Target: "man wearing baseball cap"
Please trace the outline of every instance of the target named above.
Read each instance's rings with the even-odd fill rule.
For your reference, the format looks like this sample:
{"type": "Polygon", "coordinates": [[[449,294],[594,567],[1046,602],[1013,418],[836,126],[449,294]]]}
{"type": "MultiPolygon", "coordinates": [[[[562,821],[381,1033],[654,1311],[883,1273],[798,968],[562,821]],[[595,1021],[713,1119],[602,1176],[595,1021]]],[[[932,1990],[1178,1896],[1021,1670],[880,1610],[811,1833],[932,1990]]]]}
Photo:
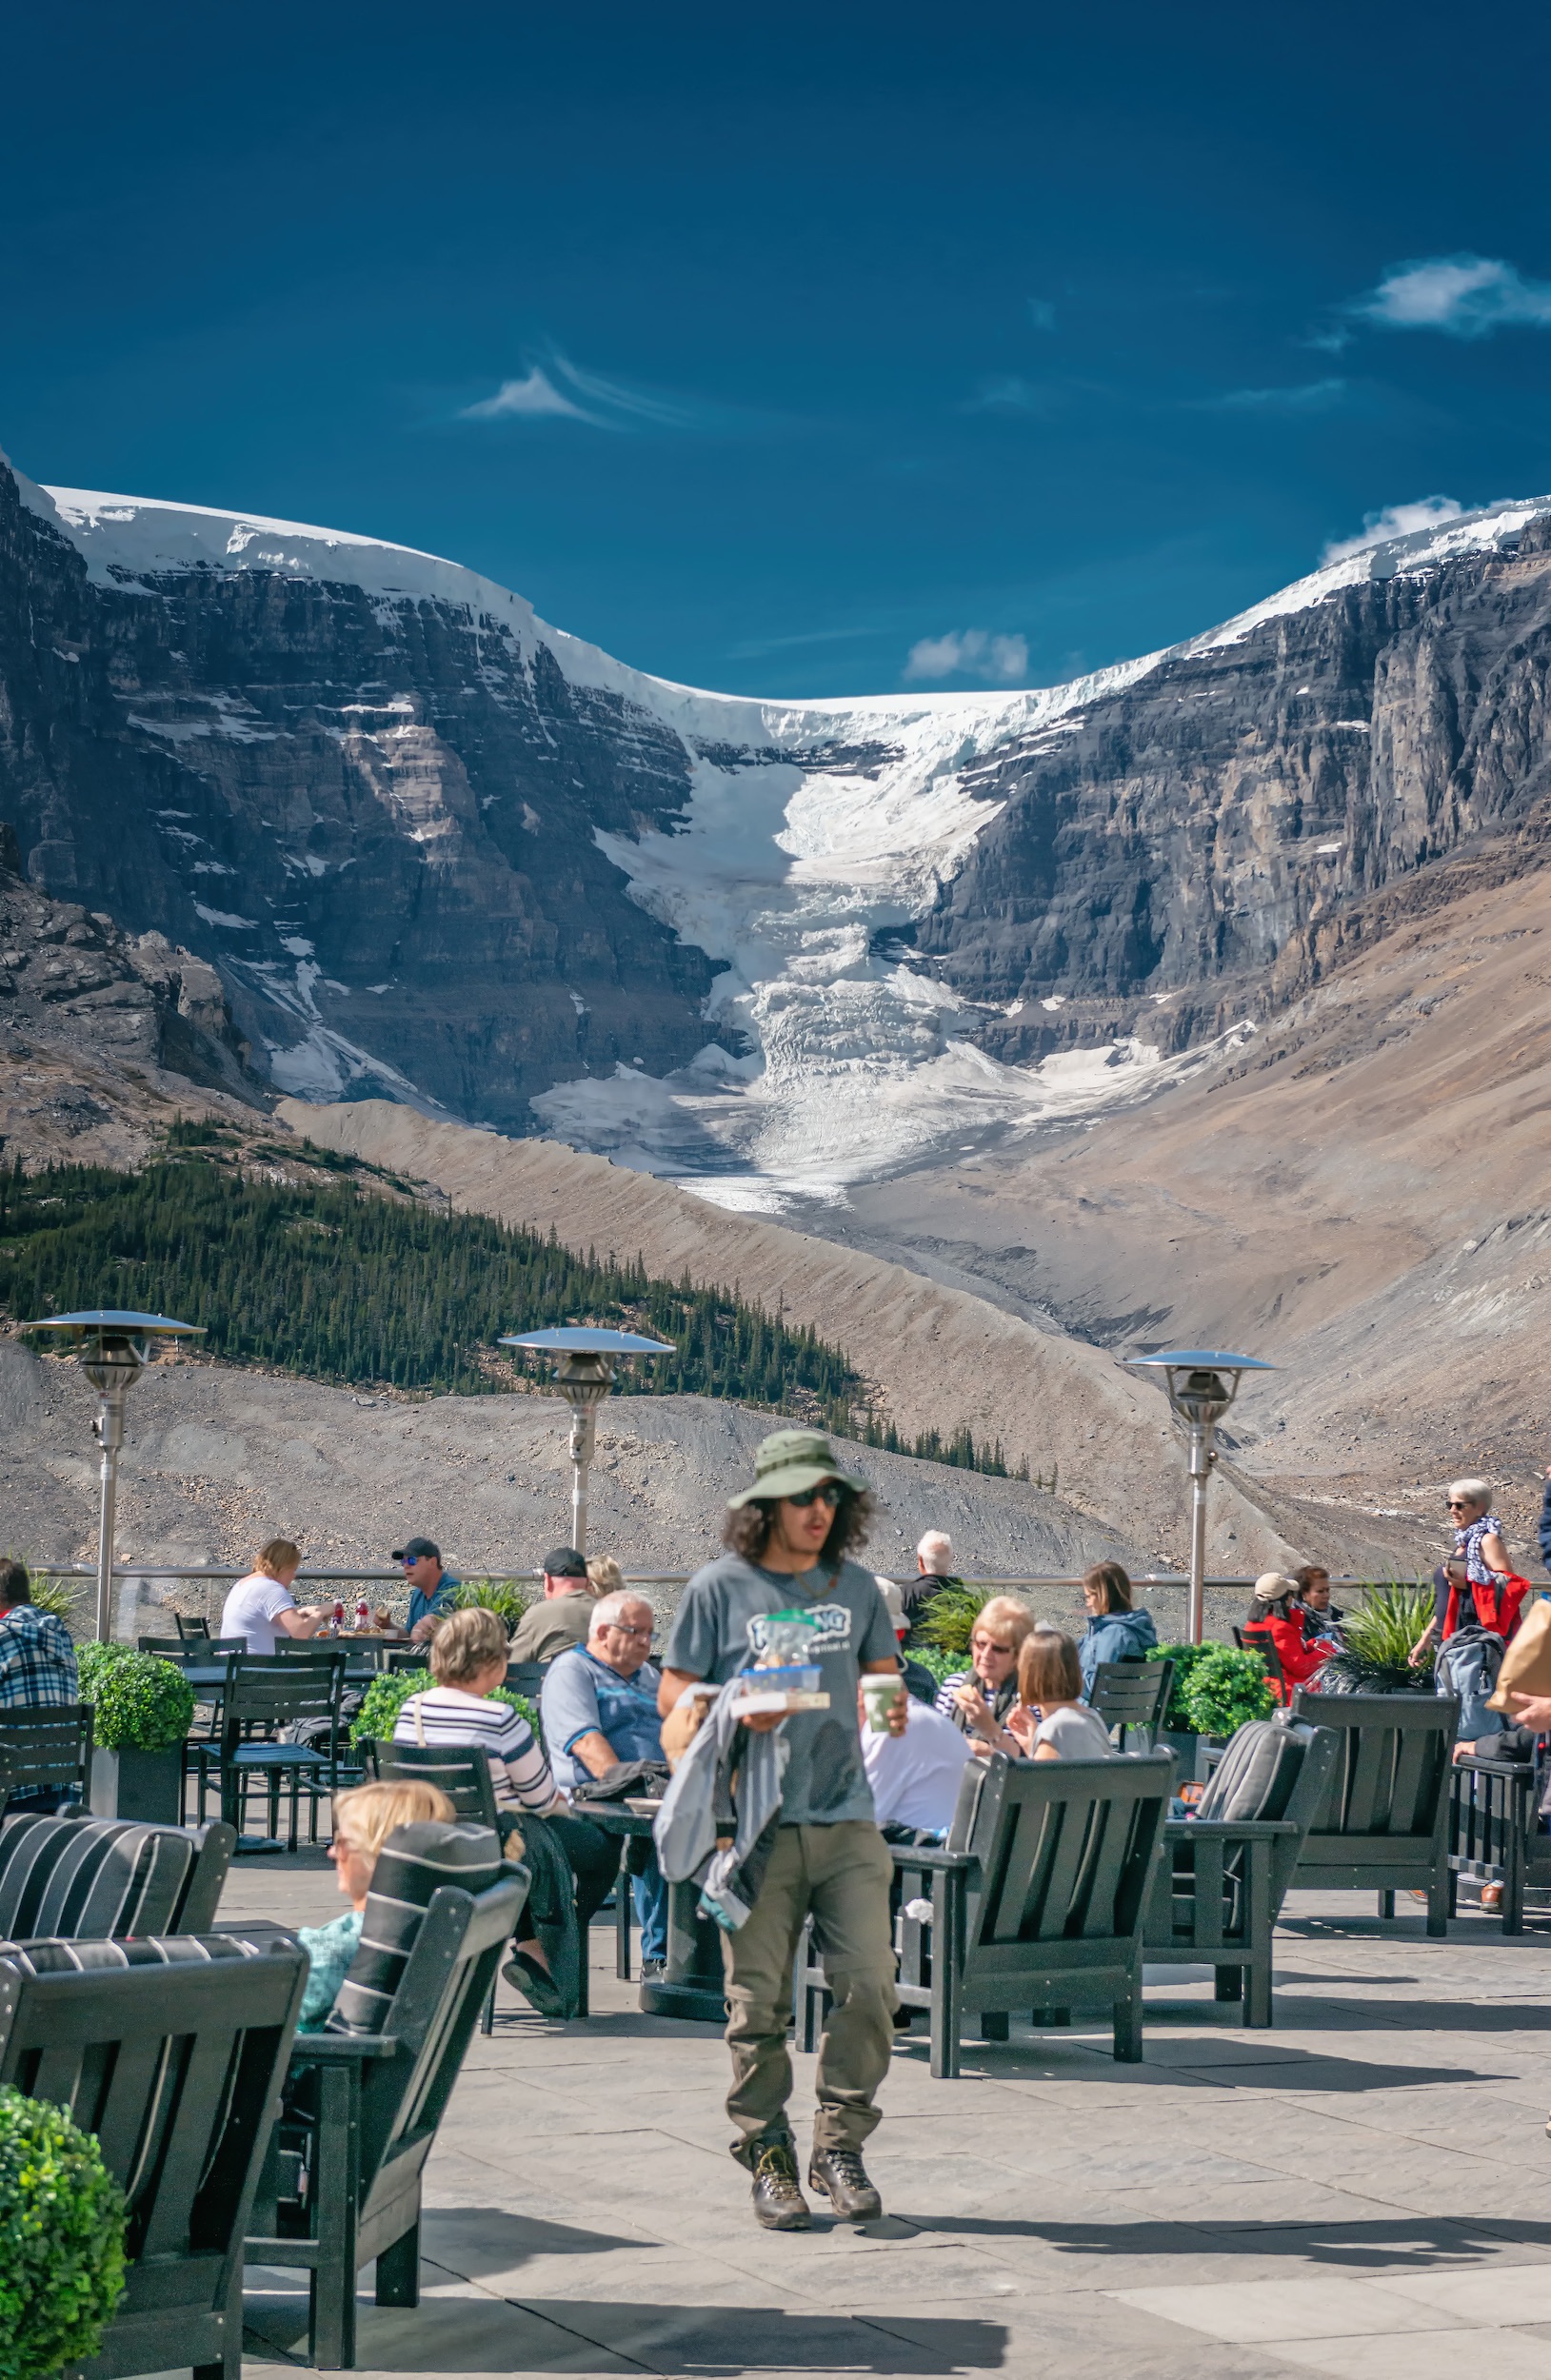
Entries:
{"type": "MultiPolygon", "coordinates": [[[[755,1483],[730,1497],[723,1536],[728,1551],[691,1577],[673,1622],[664,1659],[658,1708],[666,1716],[695,1681],[725,1682],[758,1661],[771,1616],[800,1612],[815,1623],[802,1662],[819,1667],[829,1708],[746,1718],[750,1729],[782,1728],[786,1755],[775,1836],[754,1903],[741,1928],[723,1934],[734,2082],[726,2104],[738,2134],[731,2153],[753,2173],[753,2212],[763,2227],[786,2231],[809,2226],[786,2111],[792,2077],[786,2039],[794,1954],[807,1916],[816,1917],[831,2006],[818,2057],[816,2114],[807,2179],[846,2221],[875,2220],[883,2207],[860,2151],[880,2119],[873,2100],[890,2062],[897,2000],[889,1912],[892,1861],[878,1828],[861,1749],[858,1711],[860,1676],[900,1673],[893,1625],[873,1574],[847,1557],[864,1538],[873,1504],[863,1480],[843,1473],[823,1433],[788,1428],[766,1438],[757,1451],[755,1483]]],[[[903,1689],[888,1717],[890,1732],[903,1733],[906,1715],[903,1689]]]]}
{"type": "Polygon", "coordinates": [[[595,1594],[583,1555],[572,1546],[551,1549],[543,1563],[544,1598],[531,1603],[523,1615],[510,1646],[511,1661],[547,1661],[587,1642],[595,1594]]]}
{"type": "Polygon", "coordinates": [[[455,1608],[454,1597],[461,1580],[444,1569],[439,1547],[427,1537],[414,1537],[392,1554],[391,1559],[403,1567],[410,1591],[408,1633],[411,1642],[426,1642],[434,1633],[438,1620],[455,1608]]]}

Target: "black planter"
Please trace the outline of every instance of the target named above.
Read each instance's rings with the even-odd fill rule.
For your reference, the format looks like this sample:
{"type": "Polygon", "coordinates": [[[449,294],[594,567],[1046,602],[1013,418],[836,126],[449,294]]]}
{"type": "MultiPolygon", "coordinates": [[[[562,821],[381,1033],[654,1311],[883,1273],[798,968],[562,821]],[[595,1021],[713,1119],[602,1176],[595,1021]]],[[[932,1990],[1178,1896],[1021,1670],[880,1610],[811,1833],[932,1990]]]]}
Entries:
{"type": "Polygon", "coordinates": [[[1227,1739],[1185,1732],[1159,1730],[1154,1734],[1155,1750],[1173,1752],[1176,1760],[1175,1784],[1206,1781],[1209,1772],[1205,1756],[1207,1753],[1223,1749],[1227,1739]]]}
{"type": "Polygon", "coordinates": [[[184,1749],[182,1744],[159,1751],[93,1749],[90,1788],[90,1809],[94,1815],[170,1825],[182,1824],[184,1749]]]}

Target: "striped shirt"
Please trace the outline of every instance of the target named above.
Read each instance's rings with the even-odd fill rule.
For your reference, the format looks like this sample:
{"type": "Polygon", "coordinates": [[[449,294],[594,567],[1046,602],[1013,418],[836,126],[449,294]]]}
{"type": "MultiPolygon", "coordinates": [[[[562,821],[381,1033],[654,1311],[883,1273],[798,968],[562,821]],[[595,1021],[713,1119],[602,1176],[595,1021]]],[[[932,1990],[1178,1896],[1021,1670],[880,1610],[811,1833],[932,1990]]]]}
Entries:
{"type": "Polygon", "coordinates": [[[520,1806],[542,1815],[556,1801],[556,1789],[550,1768],[527,1721],[507,1704],[444,1684],[409,1697],[402,1707],[394,1727],[394,1742],[439,1748],[479,1746],[487,1752],[497,1807],[511,1809],[520,1806]]]}

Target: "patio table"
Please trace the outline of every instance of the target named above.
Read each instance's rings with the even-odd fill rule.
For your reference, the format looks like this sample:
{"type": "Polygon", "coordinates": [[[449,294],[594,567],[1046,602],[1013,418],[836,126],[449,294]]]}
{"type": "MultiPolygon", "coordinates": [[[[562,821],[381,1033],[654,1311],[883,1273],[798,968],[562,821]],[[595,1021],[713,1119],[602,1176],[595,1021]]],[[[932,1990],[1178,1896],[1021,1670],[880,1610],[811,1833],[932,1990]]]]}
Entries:
{"type": "MultiPolygon", "coordinates": [[[[686,2020],[722,2024],[726,2018],[726,1993],[720,1928],[698,1914],[700,1888],[693,1880],[668,1886],[667,1952],[665,1973],[661,1980],[642,1980],[638,1998],[643,2013],[686,2020]]],[[[625,1840],[652,1835],[652,1818],[614,1804],[585,1801],[574,1805],[574,1814],[625,1840]]],[[[627,1979],[629,1972],[628,1934],[630,1892],[623,1863],[616,1890],[617,1973],[627,1979]]]]}

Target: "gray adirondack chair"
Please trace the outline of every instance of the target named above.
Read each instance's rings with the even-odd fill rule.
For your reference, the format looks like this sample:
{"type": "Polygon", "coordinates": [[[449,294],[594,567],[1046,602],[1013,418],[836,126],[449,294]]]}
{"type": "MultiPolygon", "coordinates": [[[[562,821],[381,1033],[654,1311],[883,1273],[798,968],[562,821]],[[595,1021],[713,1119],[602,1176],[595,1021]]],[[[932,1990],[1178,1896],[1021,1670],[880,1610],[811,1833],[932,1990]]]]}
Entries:
{"type": "Polygon", "coordinates": [[[425,1822],[400,1828],[383,1847],[363,1919],[362,1939],[328,2030],[297,2035],[278,2124],[245,2253],[248,2263],[305,2270],[309,2277],[309,2351],[319,2370],[353,2369],[356,2358],[356,2275],[374,2257],[378,2306],[413,2307],[419,2303],[419,2231],[423,2172],[482,2005],[522,1908],[528,1881],[527,1869],[502,1861],[497,1837],[485,1828],[425,1822]]]}
{"type": "Polygon", "coordinates": [[[1340,1749],[1339,1737],[1322,1729],[1295,1723],[1275,1729],[1282,1765],[1275,1783],[1272,1818],[1216,1816],[1219,1788],[1230,1784],[1231,1745],[1196,1818],[1164,1824],[1163,1856],[1154,1874],[1143,1931],[1143,1955],[1148,1967],[1210,1964],[1216,1969],[1216,1998],[1223,2002],[1243,2001],[1244,2025],[1268,2028],[1273,2022],[1273,1939],[1275,1926],[1310,1826],[1324,1800],[1340,1749]]]}
{"type": "MultiPolygon", "coordinates": [[[[1006,2039],[1010,2013],[1028,2010],[1038,2022],[1065,2023],[1073,2007],[1104,2007],[1111,2014],[1115,2058],[1134,2062],[1142,2058],[1143,1920],[1173,1775],[1173,1758],[1167,1753],[1140,1757],[1016,1763],[999,1753],[965,1769],[946,1848],[891,1847],[903,1884],[901,2004],[929,2011],[931,2073],[950,2079],[959,2073],[965,2010],[979,2011],[983,2038],[1006,2039]],[[912,1918],[907,1906],[930,1895],[931,1918],[912,1918]]],[[[816,2046],[827,1995],[809,1928],[798,1952],[797,2008],[805,2048],[816,2046]]]]}
{"type": "Polygon", "coordinates": [[[1446,1934],[1450,1884],[1448,1860],[1451,1759],[1460,1708],[1457,1697],[1418,1694],[1358,1696],[1318,1694],[1300,1687],[1292,1700],[1295,1717],[1337,1735],[1338,1754],[1324,1794],[1294,1872],[1293,1889],[1376,1891],[1380,1918],[1393,1918],[1396,1889],[1421,1890],[1427,1894],[1426,1932],[1435,1937],[1446,1934]]]}
{"type": "Polygon", "coordinates": [[[94,2357],[72,2380],[128,2380],[129,2375],[192,2370],[194,2380],[240,2380],[242,2358],[241,2249],[308,1967],[295,1944],[192,1935],[126,1940],[36,1940],[0,1951],[0,2082],[65,2107],[78,2126],[95,2134],[105,2164],[129,2196],[126,2291],[94,2357]]]}

